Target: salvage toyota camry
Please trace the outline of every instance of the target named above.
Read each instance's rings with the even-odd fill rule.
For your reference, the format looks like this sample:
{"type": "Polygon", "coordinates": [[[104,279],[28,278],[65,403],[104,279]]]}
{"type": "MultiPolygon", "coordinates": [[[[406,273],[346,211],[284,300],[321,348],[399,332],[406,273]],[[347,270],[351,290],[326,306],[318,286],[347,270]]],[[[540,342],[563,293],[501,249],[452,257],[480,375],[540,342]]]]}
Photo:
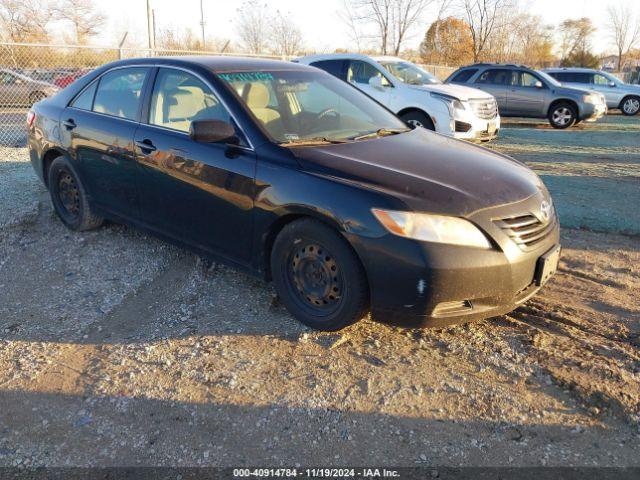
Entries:
{"type": "Polygon", "coordinates": [[[102,66],[54,96],[36,104],[27,116],[29,152],[33,166],[49,190],[56,213],[67,227],[77,231],[98,228],[105,219],[132,225],[189,248],[203,256],[225,262],[272,280],[283,304],[300,321],[316,329],[335,330],[355,322],[369,310],[380,320],[437,326],[505,314],[534,294],[555,271],[559,255],[559,225],[549,194],[540,179],[527,167],[509,157],[419,128],[410,129],[391,112],[355,88],[318,69],[291,63],[241,58],[183,57],[134,59],[102,66]]]}

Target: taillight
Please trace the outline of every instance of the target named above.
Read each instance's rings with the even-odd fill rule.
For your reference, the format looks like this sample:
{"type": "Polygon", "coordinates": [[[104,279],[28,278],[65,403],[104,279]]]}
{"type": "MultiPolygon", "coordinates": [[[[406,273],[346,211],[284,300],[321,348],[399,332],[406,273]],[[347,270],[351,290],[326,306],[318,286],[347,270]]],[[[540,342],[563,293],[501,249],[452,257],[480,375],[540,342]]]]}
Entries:
{"type": "Polygon", "coordinates": [[[32,126],[36,118],[36,113],[32,110],[30,110],[27,115],[27,126],[30,127],[32,126]]]}

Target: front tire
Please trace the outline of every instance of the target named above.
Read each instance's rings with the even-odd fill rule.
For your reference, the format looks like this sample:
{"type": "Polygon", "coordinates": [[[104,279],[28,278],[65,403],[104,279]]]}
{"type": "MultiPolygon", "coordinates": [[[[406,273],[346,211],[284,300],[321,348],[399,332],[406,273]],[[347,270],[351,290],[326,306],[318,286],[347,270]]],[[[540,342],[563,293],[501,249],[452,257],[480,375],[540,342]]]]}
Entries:
{"type": "Polygon", "coordinates": [[[428,115],[424,113],[419,111],[414,110],[408,112],[404,114],[400,117],[407,125],[414,128],[421,127],[425,128],[429,130],[435,131],[435,127],[432,120],[428,115]]]}
{"type": "Polygon", "coordinates": [[[76,231],[83,231],[97,228],[102,225],[104,220],[92,210],[84,187],[69,160],[62,155],[53,161],[48,172],[48,187],[55,212],[65,225],[70,229],[76,231]]]}
{"type": "Polygon", "coordinates": [[[577,112],[575,107],[569,103],[560,103],[553,106],[550,110],[548,116],[549,123],[553,128],[560,129],[565,129],[574,125],[577,120],[577,112]]]}
{"type": "Polygon", "coordinates": [[[327,331],[339,330],[358,321],[365,313],[368,302],[368,287],[364,271],[357,257],[345,239],[327,225],[312,219],[301,219],[286,225],[275,240],[271,256],[271,271],[276,290],[283,304],[296,319],[311,328],[327,331]]]}
{"type": "Polygon", "coordinates": [[[640,110],[640,97],[634,96],[628,96],[630,97],[625,97],[622,101],[620,105],[620,109],[624,115],[628,116],[632,116],[637,115],[640,110]]]}

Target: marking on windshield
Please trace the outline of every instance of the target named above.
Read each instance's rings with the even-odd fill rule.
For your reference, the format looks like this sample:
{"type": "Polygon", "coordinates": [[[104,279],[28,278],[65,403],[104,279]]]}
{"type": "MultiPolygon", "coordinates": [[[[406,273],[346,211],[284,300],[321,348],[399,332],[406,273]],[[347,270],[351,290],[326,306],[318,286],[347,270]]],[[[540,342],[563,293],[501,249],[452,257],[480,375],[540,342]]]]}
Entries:
{"type": "Polygon", "coordinates": [[[272,81],[274,78],[272,74],[268,72],[236,72],[232,73],[222,73],[218,74],[220,78],[230,83],[235,82],[244,82],[267,81],[272,81]]]}

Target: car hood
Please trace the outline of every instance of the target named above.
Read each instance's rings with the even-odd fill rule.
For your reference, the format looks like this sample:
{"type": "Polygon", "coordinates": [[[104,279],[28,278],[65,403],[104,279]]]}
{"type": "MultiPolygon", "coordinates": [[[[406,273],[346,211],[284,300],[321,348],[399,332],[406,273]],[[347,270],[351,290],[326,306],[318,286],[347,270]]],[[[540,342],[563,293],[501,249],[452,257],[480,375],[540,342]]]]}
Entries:
{"type": "Polygon", "coordinates": [[[329,145],[317,147],[299,147],[290,149],[303,169],[309,172],[384,192],[402,200],[413,210],[460,216],[467,216],[479,210],[520,201],[538,193],[548,195],[539,177],[527,167],[511,158],[472,144],[447,137],[422,129],[416,129],[407,133],[350,143],[329,145]]]}
{"type": "Polygon", "coordinates": [[[561,85],[561,86],[557,87],[553,87],[555,94],[560,95],[565,95],[577,97],[587,94],[594,93],[592,90],[561,85]]]}
{"type": "Polygon", "coordinates": [[[478,89],[460,85],[444,84],[436,84],[432,85],[419,85],[411,86],[411,88],[418,90],[440,93],[446,95],[452,96],[462,101],[474,99],[490,99],[494,97],[490,94],[478,89]]]}

